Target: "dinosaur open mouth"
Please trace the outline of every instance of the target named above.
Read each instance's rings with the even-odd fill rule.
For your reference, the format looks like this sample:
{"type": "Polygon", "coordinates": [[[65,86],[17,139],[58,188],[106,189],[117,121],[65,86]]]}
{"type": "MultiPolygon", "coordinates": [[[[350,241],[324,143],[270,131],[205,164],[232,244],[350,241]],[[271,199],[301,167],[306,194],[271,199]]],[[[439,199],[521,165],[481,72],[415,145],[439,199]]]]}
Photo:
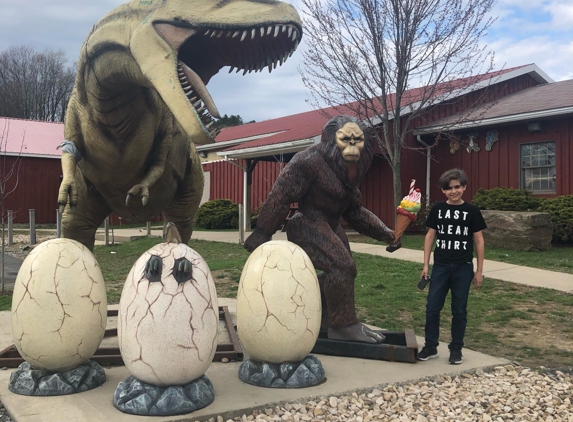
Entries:
{"type": "Polygon", "coordinates": [[[224,67],[230,66],[229,73],[243,71],[243,75],[247,73],[261,71],[267,68],[269,72],[281,65],[291,56],[298,46],[302,35],[300,27],[292,23],[278,23],[252,27],[187,28],[166,23],[155,23],[154,27],[158,33],[178,54],[177,70],[182,88],[192,104],[204,126],[209,130],[212,137],[216,136],[219,130],[213,127],[214,119],[221,117],[206,87],[210,79],[224,67]]]}

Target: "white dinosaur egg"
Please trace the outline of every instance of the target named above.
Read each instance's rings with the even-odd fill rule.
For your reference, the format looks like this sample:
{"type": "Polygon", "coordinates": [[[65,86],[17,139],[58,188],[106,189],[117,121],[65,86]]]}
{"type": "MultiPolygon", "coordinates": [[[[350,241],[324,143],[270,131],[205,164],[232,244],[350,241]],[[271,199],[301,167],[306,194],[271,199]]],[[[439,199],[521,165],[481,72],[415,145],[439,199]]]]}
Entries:
{"type": "Polygon", "coordinates": [[[121,295],[118,324],[118,335],[120,351],[125,364],[131,374],[141,381],[158,386],[184,385],[203,375],[211,363],[216,351],[218,332],[218,306],[215,286],[207,263],[197,252],[182,243],[160,243],[144,253],[133,266],[128,276],[121,295]]]}
{"type": "Polygon", "coordinates": [[[36,246],[23,262],[15,282],[12,301],[11,318],[13,341],[22,357],[35,368],[56,372],[65,372],[89,360],[98,348],[104,336],[107,318],[107,306],[106,291],[100,267],[90,250],[78,242],[70,239],[59,238],[47,241],[36,246]]]}
{"type": "Polygon", "coordinates": [[[248,259],[242,272],[237,299],[237,325],[239,337],[244,348],[252,359],[263,362],[276,363],[295,362],[302,361],[311,351],[318,337],[321,320],[321,302],[319,284],[313,264],[304,250],[294,243],[286,241],[270,241],[256,248],[248,259]]]}

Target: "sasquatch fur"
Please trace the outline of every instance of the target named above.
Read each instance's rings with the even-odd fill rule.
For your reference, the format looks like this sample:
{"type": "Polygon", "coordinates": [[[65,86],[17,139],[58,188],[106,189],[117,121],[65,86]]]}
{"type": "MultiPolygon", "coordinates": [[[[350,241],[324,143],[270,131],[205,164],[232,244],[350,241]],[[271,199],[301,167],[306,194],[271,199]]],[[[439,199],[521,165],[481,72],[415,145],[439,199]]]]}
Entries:
{"type": "Polygon", "coordinates": [[[284,222],[291,203],[298,203],[298,213],[291,218],[287,226],[288,240],[301,246],[309,256],[316,269],[324,271],[319,277],[322,296],[324,321],[331,328],[344,328],[358,323],[354,302],[354,282],[356,275],[356,268],[345,231],[340,222],[342,218],[358,232],[388,243],[393,240],[393,232],[377,217],[361,205],[361,196],[358,187],[372,161],[372,133],[358,120],[349,116],[337,116],[328,122],[324,128],[320,144],[311,147],[297,154],[280,174],[260,212],[256,229],[245,242],[245,249],[252,251],[271,238],[284,222]],[[365,141],[358,163],[350,163],[344,160],[336,141],[336,132],[350,122],[355,123],[363,130],[365,141]]]}

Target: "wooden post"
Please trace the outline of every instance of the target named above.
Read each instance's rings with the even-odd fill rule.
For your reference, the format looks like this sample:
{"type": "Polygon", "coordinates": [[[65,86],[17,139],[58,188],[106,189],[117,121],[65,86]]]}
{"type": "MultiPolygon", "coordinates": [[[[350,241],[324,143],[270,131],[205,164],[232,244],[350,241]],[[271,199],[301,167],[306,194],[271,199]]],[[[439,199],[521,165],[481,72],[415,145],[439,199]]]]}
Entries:
{"type": "Polygon", "coordinates": [[[105,220],[104,222],[105,232],[104,236],[105,238],[105,245],[108,246],[109,246],[109,215],[105,220]]]}
{"type": "Polygon", "coordinates": [[[57,224],[56,233],[57,238],[61,238],[61,228],[62,218],[62,214],[59,209],[56,209],[57,219],[56,226],[57,224]]]}
{"type": "Polygon", "coordinates": [[[30,245],[35,245],[36,243],[36,238],[35,217],[35,209],[29,209],[29,214],[30,234],[30,245]]]}
{"type": "Polygon", "coordinates": [[[244,244],[244,229],[243,214],[244,210],[242,204],[239,204],[239,244],[242,245],[244,244]]]}
{"type": "Polygon", "coordinates": [[[151,234],[151,223],[149,220],[147,223],[147,236],[150,236],[151,234]]]}
{"type": "Polygon", "coordinates": [[[14,245],[13,244],[13,210],[9,210],[7,211],[8,215],[8,246],[14,245]]]}

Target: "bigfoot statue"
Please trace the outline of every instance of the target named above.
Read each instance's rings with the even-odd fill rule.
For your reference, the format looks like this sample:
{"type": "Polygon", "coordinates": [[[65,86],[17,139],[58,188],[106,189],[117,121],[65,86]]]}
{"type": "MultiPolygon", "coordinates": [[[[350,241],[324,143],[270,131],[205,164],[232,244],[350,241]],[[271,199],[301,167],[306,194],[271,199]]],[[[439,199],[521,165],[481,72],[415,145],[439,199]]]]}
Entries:
{"type": "MultiPolygon", "coordinates": [[[[323,130],[321,143],[296,154],[280,174],[260,212],[256,229],[245,241],[245,248],[251,252],[260,245],[269,240],[285,220],[291,203],[298,202],[299,211],[288,221],[287,234],[289,240],[303,248],[309,256],[317,270],[322,270],[319,279],[323,305],[323,323],[321,329],[328,329],[328,338],[332,339],[371,343],[381,343],[385,337],[369,329],[358,321],[355,310],[354,295],[354,282],[356,275],[356,268],[345,232],[340,223],[340,217],[361,234],[392,244],[395,240],[393,232],[376,216],[361,205],[361,196],[358,188],[372,161],[372,134],[358,119],[348,116],[338,116],[328,121],[323,130]]],[[[401,246],[399,241],[394,250],[401,246]]]]}

